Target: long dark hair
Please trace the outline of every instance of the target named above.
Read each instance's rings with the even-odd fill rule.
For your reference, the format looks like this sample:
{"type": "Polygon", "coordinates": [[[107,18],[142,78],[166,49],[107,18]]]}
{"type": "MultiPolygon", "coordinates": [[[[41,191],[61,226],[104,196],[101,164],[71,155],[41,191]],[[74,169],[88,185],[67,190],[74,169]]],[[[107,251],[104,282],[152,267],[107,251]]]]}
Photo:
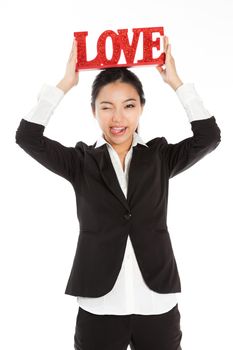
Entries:
{"type": "MultiPolygon", "coordinates": [[[[140,98],[140,102],[142,106],[144,106],[146,101],[141,81],[139,79],[136,74],[129,70],[125,67],[116,67],[112,68],[107,68],[103,70],[98,74],[93,82],[92,86],[91,99],[91,104],[93,111],[95,108],[95,101],[102,87],[103,87],[108,84],[113,82],[118,81],[132,85],[136,90],[140,98]]],[[[138,132],[138,128],[134,131],[138,132]]]]}

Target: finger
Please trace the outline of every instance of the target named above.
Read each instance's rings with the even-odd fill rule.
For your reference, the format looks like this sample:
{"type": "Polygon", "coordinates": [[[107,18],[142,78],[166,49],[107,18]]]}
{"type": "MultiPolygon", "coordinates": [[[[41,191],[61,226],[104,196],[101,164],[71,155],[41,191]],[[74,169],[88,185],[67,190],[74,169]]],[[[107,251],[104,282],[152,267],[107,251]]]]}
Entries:
{"type": "Polygon", "coordinates": [[[169,55],[171,55],[171,44],[168,44],[167,53],[169,55]]]}
{"type": "Polygon", "coordinates": [[[73,41],[71,49],[71,53],[73,51],[74,45],[74,39],[73,41]]]}
{"type": "Polygon", "coordinates": [[[166,61],[167,63],[169,59],[170,62],[173,58],[171,52],[171,45],[169,44],[167,49],[166,56],[165,62],[166,61]]]}
{"type": "Polygon", "coordinates": [[[75,50],[76,46],[76,41],[74,38],[72,45],[71,53],[75,50]]]}
{"type": "Polygon", "coordinates": [[[166,51],[166,36],[164,36],[163,39],[163,49],[165,53],[166,51]]]}
{"type": "Polygon", "coordinates": [[[71,59],[71,58],[75,57],[77,51],[76,50],[76,42],[75,39],[72,46],[72,50],[71,50],[69,58],[71,59]]]}
{"type": "Polygon", "coordinates": [[[166,54],[168,47],[169,40],[168,42],[168,38],[166,35],[164,38],[164,50],[166,54]]]}
{"type": "Polygon", "coordinates": [[[159,72],[160,73],[161,73],[165,70],[160,66],[156,66],[156,68],[159,72]]]}
{"type": "Polygon", "coordinates": [[[165,45],[165,37],[164,35],[162,41],[163,39],[163,49],[165,45]]]}

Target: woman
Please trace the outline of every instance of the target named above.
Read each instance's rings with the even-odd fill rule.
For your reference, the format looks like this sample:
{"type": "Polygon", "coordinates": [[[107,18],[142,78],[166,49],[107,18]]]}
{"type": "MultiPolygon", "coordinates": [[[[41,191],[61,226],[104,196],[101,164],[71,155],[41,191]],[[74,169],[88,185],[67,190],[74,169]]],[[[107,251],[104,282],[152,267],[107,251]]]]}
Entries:
{"type": "Polygon", "coordinates": [[[65,293],[77,297],[79,305],[74,338],[74,348],[81,350],[124,350],[130,345],[131,349],[142,350],[158,349],[169,350],[181,349],[180,315],[176,296],[181,290],[179,276],[166,222],[169,179],[190,167],[216,148],[220,142],[220,130],[215,119],[205,108],[194,88],[193,84],[183,84],[177,73],[168,38],[164,37],[164,45],[166,57],[165,66],[156,67],[163,79],[176,93],[187,113],[194,135],[175,144],[168,144],[165,137],[157,137],[145,143],[138,133],[138,126],[145,102],[142,85],[136,75],[126,68],[109,68],[100,72],[93,83],[91,104],[93,113],[99,124],[102,134],[92,146],[80,141],[73,147],[67,147],[42,135],[55,108],[66,93],[79,82],[79,73],[75,72],[77,47],[75,40],[67,65],[64,77],[55,87],[45,85],[40,93],[38,103],[26,117],[22,119],[16,133],[16,142],[31,156],[50,170],[68,180],[75,190],[80,231],[76,253],[65,293]]]}

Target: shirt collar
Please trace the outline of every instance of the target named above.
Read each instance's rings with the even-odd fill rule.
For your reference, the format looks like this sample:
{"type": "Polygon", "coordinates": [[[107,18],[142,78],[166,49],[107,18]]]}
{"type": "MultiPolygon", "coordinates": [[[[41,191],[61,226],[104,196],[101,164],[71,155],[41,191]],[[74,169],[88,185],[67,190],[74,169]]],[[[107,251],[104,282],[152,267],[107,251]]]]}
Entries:
{"type": "MultiPolygon", "coordinates": [[[[133,137],[133,141],[131,147],[133,147],[137,145],[137,143],[139,143],[147,147],[149,147],[142,139],[138,133],[136,132],[134,132],[133,137]]],[[[95,147],[96,148],[101,146],[106,143],[108,145],[112,147],[105,139],[103,136],[103,133],[102,133],[97,140],[95,147]]]]}

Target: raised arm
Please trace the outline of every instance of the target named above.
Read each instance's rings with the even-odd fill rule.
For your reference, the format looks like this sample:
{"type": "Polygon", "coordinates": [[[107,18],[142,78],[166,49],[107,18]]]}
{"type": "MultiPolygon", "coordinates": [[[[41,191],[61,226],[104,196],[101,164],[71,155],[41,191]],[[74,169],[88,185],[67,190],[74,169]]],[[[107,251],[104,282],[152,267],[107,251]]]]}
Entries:
{"type": "Polygon", "coordinates": [[[58,142],[43,135],[45,129],[53,112],[64,96],[70,89],[78,83],[78,72],[75,72],[76,58],[76,41],[74,40],[73,45],[68,62],[67,61],[66,71],[63,79],[55,86],[44,84],[38,96],[38,102],[30,112],[23,118],[22,118],[15,134],[16,143],[26,152],[46,168],[72,182],[74,181],[75,173],[79,166],[80,155],[77,152],[74,147],[67,147],[58,142]]]}
{"type": "Polygon", "coordinates": [[[188,83],[184,84],[181,80],[177,73],[174,59],[171,54],[171,46],[168,42],[168,38],[164,37],[164,45],[166,57],[164,69],[161,65],[156,67],[163,79],[176,93],[186,112],[191,125],[193,136],[192,136],[174,144],[168,143],[165,137],[162,138],[160,146],[160,153],[164,161],[166,162],[169,178],[171,178],[192,166],[206,155],[214,150],[219,144],[221,140],[221,132],[219,126],[217,125],[215,117],[211,115],[204,105],[193,84],[188,83]]]}

